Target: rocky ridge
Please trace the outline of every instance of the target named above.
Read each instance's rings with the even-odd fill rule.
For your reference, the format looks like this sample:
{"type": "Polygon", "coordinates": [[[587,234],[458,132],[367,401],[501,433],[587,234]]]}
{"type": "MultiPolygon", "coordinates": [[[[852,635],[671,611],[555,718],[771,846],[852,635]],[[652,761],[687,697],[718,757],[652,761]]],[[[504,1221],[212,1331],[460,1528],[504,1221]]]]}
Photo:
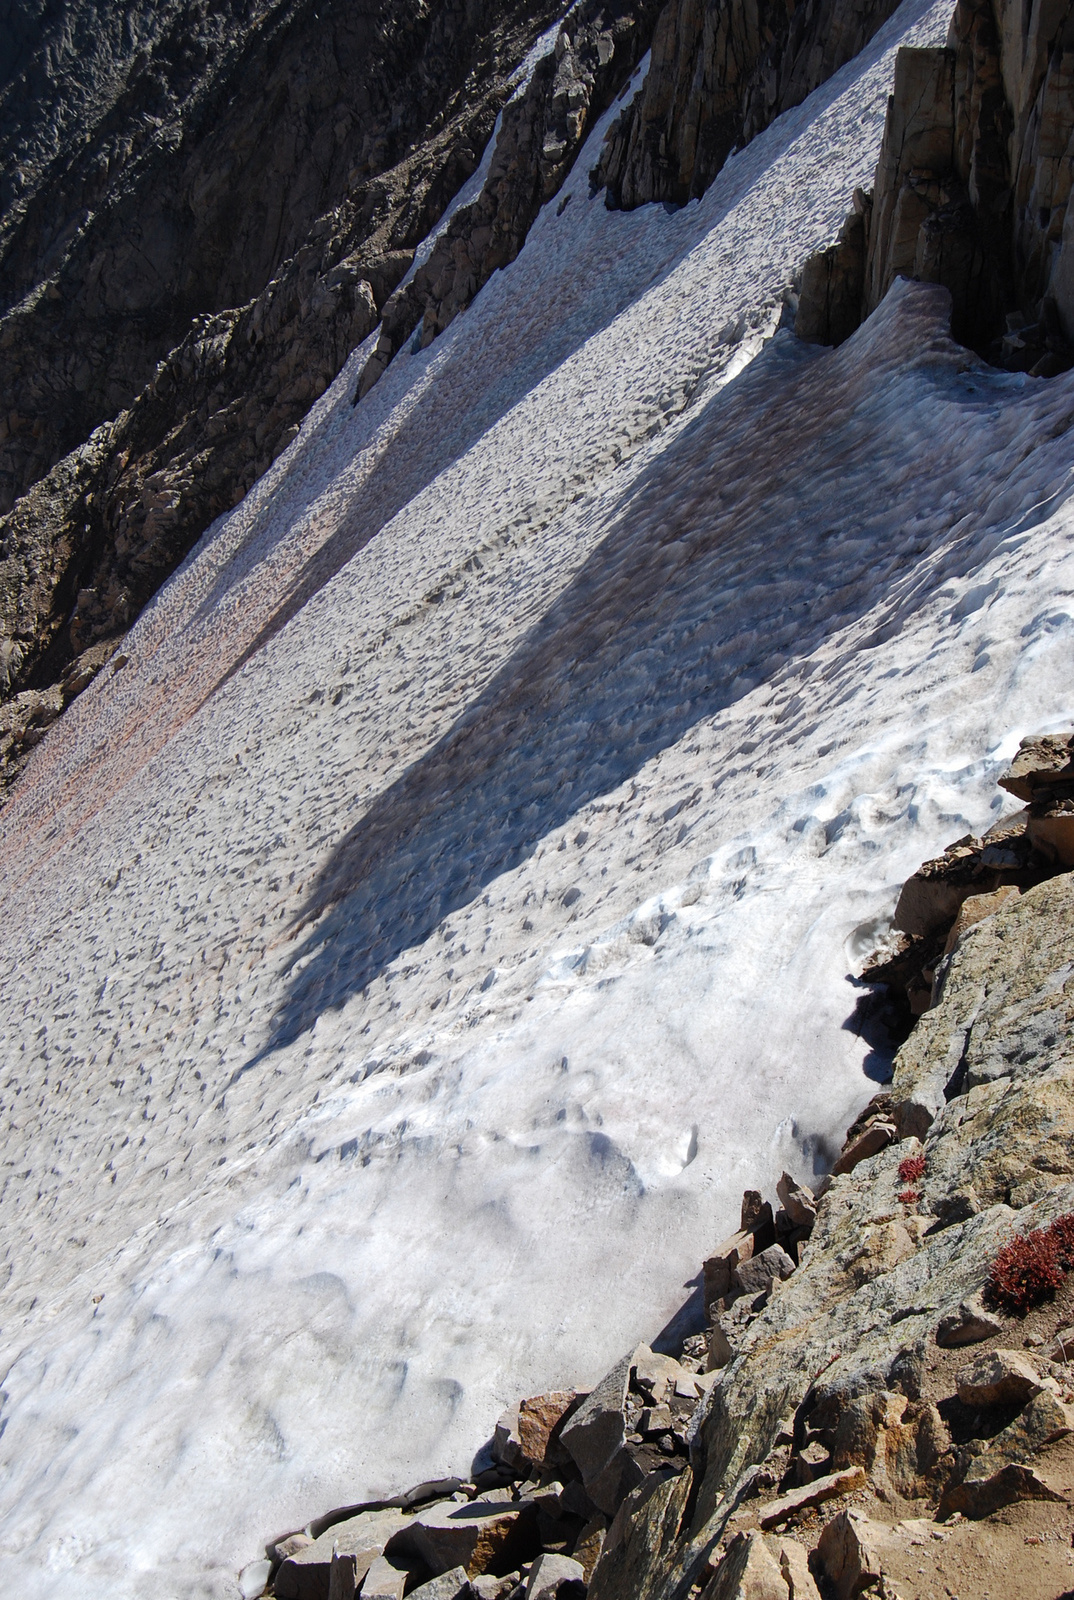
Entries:
{"type": "Polygon", "coordinates": [[[1074,120],[1071,79],[1074,63],[1074,7],[1040,8],[999,0],[958,0],[945,47],[899,51],[882,149],[871,194],[858,191],[837,243],[811,260],[804,268],[796,331],[809,342],[840,343],[872,312],[898,275],[944,284],[953,297],[953,335],[998,365],[1048,378],[1074,364],[1074,217],[1070,213],[1074,120]]]}
{"type": "MultiPolygon", "coordinates": [[[[467,1478],[421,1484],[395,1500],[341,1508],[275,1540],[239,1577],[243,1595],[270,1593],[292,1600],[353,1600],[355,1594],[426,1600],[635,1600],[777,1600],[982,1594],[1050,1600],[1071,1582],[1074,1490],[1074,1058],[1071,1053],[1074,880],[1058,848],[1033,884],[963,917],[970,895],[951,913],[953,937],[921,1016],[896,1057],[891,1081],[848,1130],[842,1153],[814,1191],[784,1172],[773,1205],[756,1190],[744,1193],[739,1230],[710,1253],[700,1272],[704,1327],[677,1318],[652,1347],[638,1344],[589,1393],[567,1390],[524,1399],[504,1413],[467,1478]],[[1037,1256],[1051,1262],[1051,1276],[1034,1275],[1037,1256]]],[[[1029,803],[1036,830],[1064,816],[1074,738],[1026,740],[1002,784],[1029,803]]],[[[940,894],[928,872],[908,880],[899,906],[940,894]]]]}
{"type": "MultiPolygon", "coordinates": [[[[320,11],[296,3],[249,13],[236,27],[182,3],[155,12],[144,33],[89,5],[65,16],[69,36],[48,40],[4,92],[0,125],[13,166],[0,233],[0,257],[12,295],[0,325],[0,468],[7,486],[0,529],[0,697],[54,691],[88,649],[117,639],[214,518],[237,503],[298,430],[296,426],[367,333],[443,209],[475,169],[521,63],[558,8],[502,5],[482,19],[444,7],[320,11]],[[69,57],[98,22],[100,38],[88,61],[69,57]],[[38,122],[25,126],[29,91],[38,122]],[[216,48],[216,27],[227,32],[227,48],[216,48]]],[[[13,705],[6,718],[2,781],[10,785],[41,718],[37,701],[13,705]]]]}

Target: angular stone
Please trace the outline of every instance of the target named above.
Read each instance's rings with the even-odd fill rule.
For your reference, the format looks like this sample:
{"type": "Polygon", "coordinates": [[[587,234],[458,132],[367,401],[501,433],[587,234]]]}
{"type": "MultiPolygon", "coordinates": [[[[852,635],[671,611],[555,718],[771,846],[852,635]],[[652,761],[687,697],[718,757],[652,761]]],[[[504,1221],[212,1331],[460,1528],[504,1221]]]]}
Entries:
{"type": "Polygon", "coordinates": [[[971,1463],[966,1475],[966,1481],[979,1481],[989,1477],[1002,1466],[1011,1463],[1025,1463],[1042,1448],[1074,1432],[1074,1408],[1064,1404],[1048,1391],[1042,1391],[1029,1402],[1012,1422],[989,1442],[987,1447],[971,1463]]]}
{"type": "Polygon", "coordinates": [[[865,266],[866,220],[863,212],[852,212],[846,217],[837,244],[812,254],[804,264],[794,330],[797,337],[805,343],[839,346],[855,331],[861,322],[865,266]]]}
{"type": "Polygon", "coordinates": [[[968,929],[995,913],[1008,901],[1019,897],[1021,890],[1013,885],[1004,885],[989,893],[970,895],[963,901],[947,937],[944,947],[944,954],[951,953],[962,936],[968,929]]]}
{"type": "Polygon", "coordinates": [[[665,1564],[677,1548],[683,1515],[692,1484],[692,1474],[688,1468],[677,1475],[655,1471],[622,1502],[607,1532],[601,1556],[593,1571],[587,1600],[656,1600],[664,1591],[665,1564]]]}
{"type": "Polygon", "coordinates": [[[731,1291],[733,1272],[738,1265],[752,1257],[754,1250],[754,1235],[748,1231],[741,1231],[723,1242],[703,1264],[704,1296],[706,1310],[731,1291]]]}
{"type": "Polygon", "coordinates": [[[666,1399],[684,1377],[692,1377],[680,1363],[673,1358],[652,1350],[647,1346],[640,1344],[634,1354],[632,1366],[633,1382],[636,1387],[646,1393],[654,1403],[659,1403],[666,1399]]]}
{"type": "Polygon", "coordinates": [[[1025,1500],[1040,1500],[1063,1503],[1063,1496],[1054,1491],[1029,1467],[1010,1463],[985,1479],[971,1481],[949,1487],[942,1495],[936,1514],[939,1521],[958,1513],[970,1519],[983,1518],[1008,1505],[1025,1500]]]}
{"type": "Polygon", "coordinates": [[[1051,1360],[1062,1363],[1074,1361],[1074,1328],[1069,1327],[1057,1330],[1055,1341],[1048,1351],[1048,1355],[1051,1360]]]}
{"type": "Polygon", "coordinates": [[[507,1571],[531,1558],[538,1550],[535,1504],[513,1501],[502,1491],[471,1502],[441,1502],[415,1514],[389,1541],[384,1551],[390,1558],[416,1556],[436,1575],[461,1565],[471,1575],[497,1568],[507,1571]]]}
{"type": "Polygon", "coordinates": [[[524,1456],[520,1434],[520,1417],[521,1403],[516,1403],[501,1414],[496,1423],[491,1448],[491,1452],[495,1461],[512,1468],[518,1467],[522,1463],[524,1456]]]}
{"type": "Polygon", "coordinates": [[[880,1548],[883,1532],[862,1513],[849,1509],[840,1513],[826,1525],[821,1534],[817,1547],[817,1561],[832,1587],[835,1600],[857,1600],[864,1590],[875,1587],[881,1581],[882,1571],[880,1548]]]}
{"type": "Polygon", "coordinates": [[[288,1535],[274,1543],[273,1548],[277,1561],[282,1562],[300,1550],[307,1548],[313,1543],[312,1537],[304,1532],[296,1532],[288,1535]]]}
{"type": "Polygon", "coordinates": [[[548,1600],[557,1593],[562,1583],[585,1583],[584,1568],[579,1561],[562,1555],[543,1553],[534,1561],[526,1586],[526,1600],[548,1600]]]}
{"type": "Polygon", "coordinates": [[[781,1571],[788,1590],[788,1600],[822,1600],[809,1568],[809,1556],[806,1547],[797,1540],[788,1536],[775,1536],[770,1534],[765,1536],[768,1546],[779,1562],[781,1571]]]}
{"type": "Polygon", "coordinates": [[[1074,735],[1032,736],[1022,740],[1018,751],[1010,767],[997,781],[1001,787],[1023,800],[1032,802],[1040,789],[1050,787],[1063,780],[1074,784],[1074,735]]]}
{"type": "Polygon", "coordinates": [[[969,1365],[961,1369],[956,1376],[956,1387],[959,1400],[966,1406],[975,1407],[1023,1403],[1039,1393],[1042,1387],[1040,1375],[1029,1359],[1018,1351],[998,1349],[982,1355],[969,1365]]]}
{"type": "Polygon", "coordinates": [[[1001,1322],[985,1309],[978,1299],[971,1299],[961,1303],[956,1311],[946,1314],[938,1323],[935,1336],[937,1345],[944,1347],[956,1347],[980,1342],[1002,1332],[1001,1322]]]}
{"type": "MultiPolygon", "coordinates": [[[[458,1566],[443,1573],[412,1590],[407,1600],[458,1600],[459,1596],[469,1592],[469,1581],[465,1567],[458,1566]]],[[[474,1580],[474,1592],[478,1593],[476,1585],[488,1582],[482,1574],[474,1580]]],[[[481,1600],[492,1600],[492,1595],[481,1594],[481,1600]]]]}
{"type": "Polygon", "coordinates": [[[715,1317],[708,1331],[707,1342],[707,1371],[711,1373],[721,1369],[727,1365],[733,1357],[733,1348],[717,1317],[715,1317]]]}
{"type": "Polygon", "coordinates": [[[897,1138],[897,1128],[895,1124],[884,1119],[879,1119],[868,1124],[842,1152],[832,1168],[833,1176],[849,1173],[861,1162],[876,1154],[897,1138]]]}
{"type": "Polygon", "coordinates": [[[625,1407],[631,1370],[637,1358],[652,1358],[653,1353],[644,1345],[621,1360],[602,1380],[569,1420],[560,1435],[560,1442],[578,1467],[587,1493],[597,1508],[610,1515],[616,1511],[623,1499],[644,1475],[625,1447],[626,1430],[625,1407]]]}
{"type": "Polygon", "coordinates": [[[761,1508],[758,1519],[763,1530],[775,1528],[800,1511],[864,1487],[867,1480],[865,1469],[860,1466],[852,1466],[824,1476],[769,1503],[761,1508]]]}
{"type": "Polygon", "coordinates": [[[762,1534],[754,1531],[736,1534],[704,1592],[705,1600],[788,1600],[788,1585],[779,1562],[762,1534]]]}
{"type": "Polygon", "coordinates": [[[550,1440],[555,1429],[578,1396],[575,1390],[550,1393],[522,1401],[518,1409],[518,1434],[522,1453],[526,1459],[538,1466],[544,1465],[549,1451],[550,1440]]]}
{"type": "Polygon", "coordinates": [[[279,1600],[327,1600],[333,1553],[355,1556],[355,1580],[360,1581],[375,1558],[383,1553],[390,1538],[412,1520],[399,1510],[364,1512],[328,1527],[317,1539],[287,1555],[277,1572],[274,1585],[279,1600]]]}
{"type": "Polygon", "coordinates": [[[379,1555],[370,1565],[361,1583],[361,1594],[364,1600],[402,1600],[408,1574],[406,1570],[395,1566],[384,1557],[379,1555]]]}
{"type": "Polygon", "coordinates": [[[770,1204],[764,1200],[760,1190],[744,1190],[740,1214],[740,1231],[758,1233],[772,1224],[772,1212],[770,1204]]]}
{"type": "Polygon", "coordinates": [[[795,1264],[781,1246],[775,1244],[735,1268],[734,1277],[735,1285],[746,1295],[756,1295],[770,1290],[774,1283],[788,1279],[795,1271],[795,1264]]]}
{"type": "Polygon", "coordinates": [[[894,927],[916,938],[928,938],[940,932],[957,914],[964,900],[971,892],[969,886],[955,883],[944,877],[931,876],[919,871],[906,880],[900,893],[894,916],[894,927]]]}
{"type": "Polygon", "coordinates": [[[585,1582],[589,1582],[602,1553],[607,1532],[607,1519],[601,1515],[592,1519],[585,1525],[575,1541],[573,1552],[574,1559],[582,1564],[585,1582]]]}
{"type": "Polygon", "coordinates": [[[669,1407],[665,1404],[643,1408],[637,1422],[637,1431],[643,1434],[670,1431],[673,1425],[673,1421],[669,1407]]]}
{"type": "Polygon", "coordinates": [[[812,1228],[816,1218],[816,1204],[813,1191],[798,1182],[784,1171],[776,1185],[779,1198],[783,1207],[788,1214],[795,1228],[812,1228]]]}
{"type": "Polygon", "coordinates": [[[337,1553],[332,1556],[329,1572],[328,1600],[355,1600],[359,1580],[357,1574],[357,1558],[352,1554],[342,1555],[337,1553]]]}

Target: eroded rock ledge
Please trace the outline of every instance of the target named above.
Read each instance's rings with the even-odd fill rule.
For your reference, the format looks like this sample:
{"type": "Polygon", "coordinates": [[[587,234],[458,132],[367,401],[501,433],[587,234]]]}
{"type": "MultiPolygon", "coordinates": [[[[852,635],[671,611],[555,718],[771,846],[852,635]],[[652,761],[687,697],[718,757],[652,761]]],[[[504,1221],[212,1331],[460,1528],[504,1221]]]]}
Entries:
{"type": "MultiPolygon", "coordinates": [[[[1050,830],[1052,874],[965,917],[968,895],[950,912],[954,936],[925,1010],[896,1058],[891,1084],[866,1107],[816,1194],[785,1172],[773,1205],[754,1190],[744,1194],[740,1228],[703,1263],[705,1331],[635,1347],[588,1394],[570,1390],[524,1399],[501,1417],[468,1478],[421,1484],[393,1501],[340,1508],[273,1542],[241,1575],[242,1593],[306,1600],[530,1600],[786,1600],[934,1595],[1054,1600],[1074,1583],[1074,1093],[1074,876],[1053,837],[1066,822],[1050,830]]],[[[1026,741],[1004,782],[1041,822],[1066,817],[1074,738],[1026,741]]],[[[902,897],[935,893],[918,874],[902,897]]]]}

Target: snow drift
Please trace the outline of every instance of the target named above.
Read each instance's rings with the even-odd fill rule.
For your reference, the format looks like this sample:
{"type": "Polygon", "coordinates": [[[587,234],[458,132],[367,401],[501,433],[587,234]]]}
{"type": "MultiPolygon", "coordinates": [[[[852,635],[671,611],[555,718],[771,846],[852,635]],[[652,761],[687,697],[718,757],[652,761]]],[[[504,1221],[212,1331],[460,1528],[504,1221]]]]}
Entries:
{"type": "Polygon", "coordinates": [[[613,213],[587,187],[602,128],[517,258],[426,353],[399,356],[364,403],[349,404],[364,346],[270,473],[207,537],[134,627],[113,670],[85,693],[40,749],[3,816],[4,1421],[0,1575],[20,1597],[226,1595],[263,1542],[325,1509],[467,1464],[508,1398],[592,1379],[679,1308],[705,1249],[728,1228],[746,1179],[817,1170],[887,1064],[862,1031],[851,970],[881,934],[899,882],[942,841],[992,820],[995,775],[1025,731],[1070,723],[1072,377],[1043,382],[989,370],[947,337],[944,291],[902,283],[839,351],[805,348],[779,327],[786,284],[808,254],[834,237],[853,186],[872,176],[896,45],[941,41],[949,8],[908,0],[860,58],[731,161],[700,203],[613,213]]]}

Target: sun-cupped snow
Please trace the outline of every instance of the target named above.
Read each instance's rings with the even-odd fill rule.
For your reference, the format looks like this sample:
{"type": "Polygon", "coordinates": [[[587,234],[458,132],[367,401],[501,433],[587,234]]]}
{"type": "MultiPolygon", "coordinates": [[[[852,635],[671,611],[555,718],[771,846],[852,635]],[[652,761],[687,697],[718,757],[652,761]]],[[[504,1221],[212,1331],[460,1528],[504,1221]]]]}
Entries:
{"type": "Polygon", "coordinates": [[[876,158],[896,45],[942,41],[948,7],[908,1],[861,57],[732,160],[700,203],[612,214],[587,186],[601,127],[518,257],[427,352],[398,357],[369,397],[352,409],[358,351],[288,452],[200,546],[139,620],[117,659],[42,744],[1,819],[4,1305],[0,1582],[22,1598],[233,1596],[236,1572],[265,1542],[325,1510],[467,1465],[505,1402],[548,1386],[588,1383],[683,1304],[705,1251],[734,1223],[741,1188],[819,1171],[887,1065],[847,978],[884,931],[899,881],[927,854],[995,814],[995,775],[1025,731],[1070,725],[1072,377],[1046,382],[989,370],[947,337],[943,290],[899,282],[873,319],[838,351],[806,348],[777,328],[785,285],[810,250],[829,240],[876,158]]]}

